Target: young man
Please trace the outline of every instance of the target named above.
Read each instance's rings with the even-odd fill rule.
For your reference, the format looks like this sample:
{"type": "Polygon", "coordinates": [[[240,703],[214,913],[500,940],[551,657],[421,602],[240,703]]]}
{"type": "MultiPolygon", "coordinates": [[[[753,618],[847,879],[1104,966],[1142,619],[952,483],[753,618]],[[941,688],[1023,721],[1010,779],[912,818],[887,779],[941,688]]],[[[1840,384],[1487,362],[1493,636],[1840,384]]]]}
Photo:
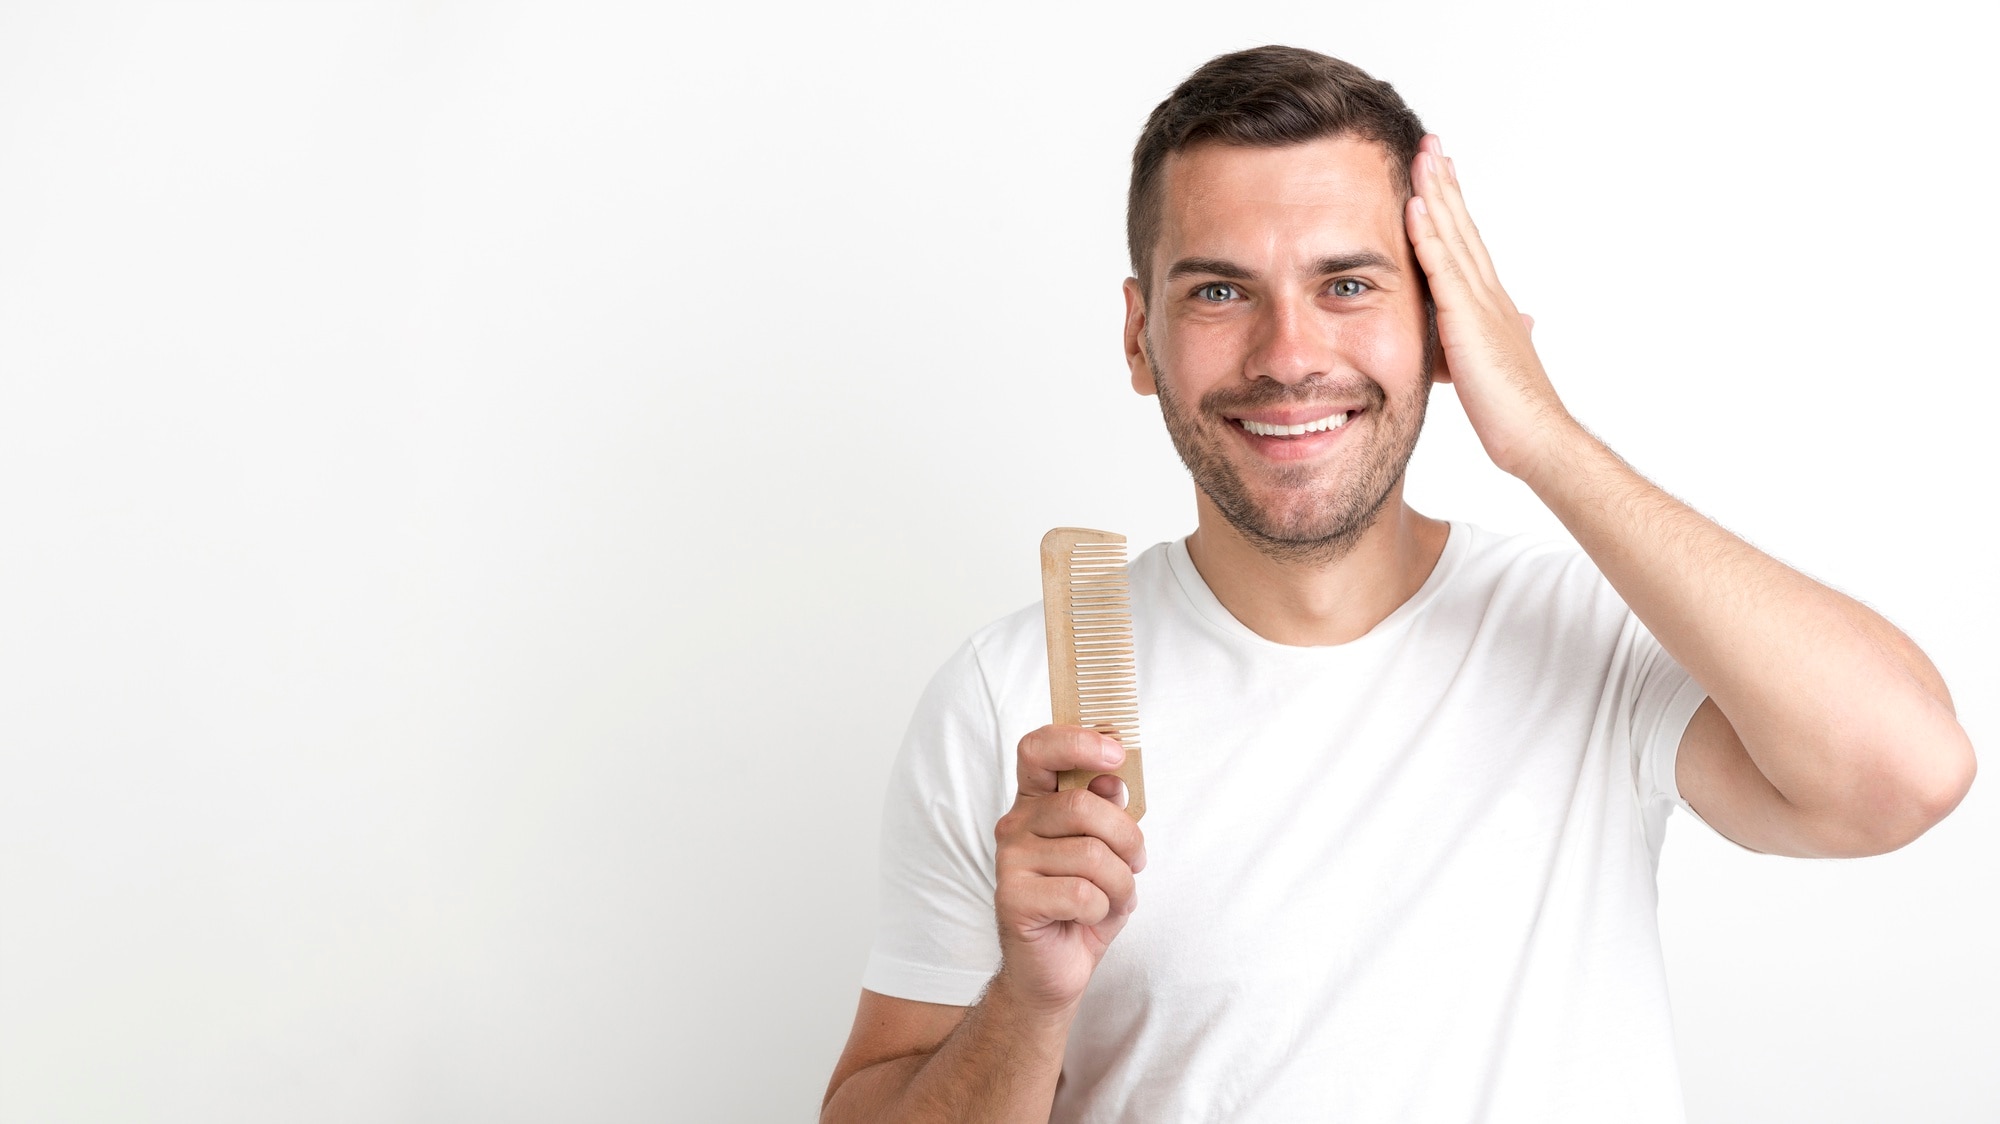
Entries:
{"type": "Polygon", "coordinates": [[[1058,794],[1061,769],[1108,769],[1121,755],[1111,738],[1046,724],[1048,697],[1039,606],[982,629],[939,673],[920,704],[891,782],[884,824],[884,917],[851,1039],[834,1072],[822,1120],[1678,1121],[1681,1111],[1655,913],[1655,869],[1667,811],[1679,803],[1747,849],[1807,857],[1877,854],[1910,842],[1959,803],[1974,774],[1973,754],[1935,669],[1898,631],[1863,606],[1773,561],[1639,477],[1571,418],[1556,394],[1469,218],[1450,159],[1387,85],[1325,55],[1274,46],[1213,59],[1155,110],[1134,152],[1125,342],[1134,388],[1154,395],[1196,486],[1198,529],[1131,565],[1149,801],[1144,833],[1118,806],[1115,779],[1058,794]],[[1402,483],[1433,381],[1450,381],[1493,463],[1528,483],[1582,544],[1583,555],[1421,516],[1403,502],[1402,483]]]}

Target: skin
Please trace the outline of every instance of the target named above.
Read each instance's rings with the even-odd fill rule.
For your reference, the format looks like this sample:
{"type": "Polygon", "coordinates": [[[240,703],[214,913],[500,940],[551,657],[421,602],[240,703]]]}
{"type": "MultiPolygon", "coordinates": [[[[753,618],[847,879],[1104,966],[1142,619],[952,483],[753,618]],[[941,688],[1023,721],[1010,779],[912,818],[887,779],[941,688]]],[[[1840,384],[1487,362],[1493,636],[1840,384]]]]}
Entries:
{"type": "MultiPolygon", "coordinates": [[[[1641,478],[1568,414],[1531,344],[1531,325],[1502,288],[1438,138],[1427,137],[1411,171],[1415,195],[1404,198],[1378,145],[1344,137],[1268,150],[1204,145],[1168,158],[1163,229],[1146,288],[1126,280],[1125,349],[1134,389],[1159,396],[1170,431],[1196,479],[1198,524],[1187,549],[1217,599],[1249,628],[1280,644],[1341,644],[1363,635],[1420,588],[1441,555],[1448,529],[1403,503],[1401,466],[1421,424],[1430,381],[1449,382],[1493,464],[1527,483],[1564,523],[1637,616],[1710,694],[1682,736],[1675,776],[1682,795],[1719,832],[1754,851],[1824,857],[1876,854],[1906,845],[1958,805],[1977,767],[1942,680],[1917,646],[1868,608],[1774,561],[1641,478]],[[1360,408],[1332,438],[1254,441],[1232,417],[1272,410],[1315,416],[1346,405],[1360,408]],[[1429,353],[1422,279],[1434,297],[1438,348],[1429,353]]],[[[1067,767],[1110,767],[1116,744],[1087,731],[1045,726],[1020,742],[1018,802],[997,827],[1002,968],[973,1008],[916,1003],[863,991],[854,1031],[831,1082],[822,1120],[1047,1120],[1070,1022],[1090,973],[1136,906],[1144,837],[1103,791],[1055,792],[1055,773],[1067,767]]]]}
{"type": "Polygon", "coordinates": [[[1199,147],[1171,156],[1164,170],[1163,232],[1154,254],[1152,293],[1126,280],[1125,350],[1135,391],[1159,395],[1169,429],[1191,466],[1207,460],[1214,470],[1195,468],[1198,526],[1188,539],[1189,553],[1224,605],[1261,636],[1295,645],[1342,643],[1362,635],[1420,587],[1443,550],[1448,528],[1404,504],[1402,468],[1414,446],[1435,368],[1428,360],[1423,277],[1408,236],[1386,153],[1374,143],[1343,137],[1283,148],[1199,147]],[[1325,451],[1304,459],[1252,439],[1230,417],[1274,411],[1314,417],[1340,406],[1360,406],[1325,451]],[[1237,481],[1264,525],[1246,528],[1217,501],[1224,475],[1237,481]]]}

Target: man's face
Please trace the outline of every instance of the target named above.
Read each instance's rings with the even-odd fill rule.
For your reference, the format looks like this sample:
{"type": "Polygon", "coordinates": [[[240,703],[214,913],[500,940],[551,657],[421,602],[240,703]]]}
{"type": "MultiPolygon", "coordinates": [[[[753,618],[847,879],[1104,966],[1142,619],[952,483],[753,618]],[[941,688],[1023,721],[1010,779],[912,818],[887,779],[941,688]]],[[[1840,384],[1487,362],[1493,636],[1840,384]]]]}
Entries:
{"type": "Polygon", "coordinates": [[[1196,483],[1233,527],[1266,553],[1292,558],[1330,558],[1345,553],[1398,489],[1423,421],[1431,378],[1432,338],[1420,272],[1405,233],[1402,191],[1395,184],[1385,149],[1370,141],[1340,137],[1272,149],[1206,144],[1170,156],[1163,170],[1163,213],[1150,293],[1127,280],[1126,348],[1135,390],[1158,394],[1172,440],[1196,483]]]}

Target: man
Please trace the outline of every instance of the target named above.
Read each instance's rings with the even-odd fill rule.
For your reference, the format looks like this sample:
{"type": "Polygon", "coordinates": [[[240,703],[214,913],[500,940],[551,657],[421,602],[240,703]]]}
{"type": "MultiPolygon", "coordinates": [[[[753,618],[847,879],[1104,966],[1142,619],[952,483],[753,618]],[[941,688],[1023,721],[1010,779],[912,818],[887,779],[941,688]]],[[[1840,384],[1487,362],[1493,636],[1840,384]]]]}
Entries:
{"type": "Polygon", "coordinates": [[[994,1120],[1674,1121],[1682,1117],[1655,914],[1654,874],[1667,811],[1679,803],[1747,849],[1800,856],[1872,855],[1905,845],[1957,806],[1975,766],[1943,682],[1921,652],[1876,614],[1763,555],[1639,477],[1570,417],[1550,383],[1469,217],[1450,159],[1390,88],[1337,59],[1275,46],[1213,59],[1155,110],[1134,152],[1125,344],[1134,389],[1154,395],[1196,486],[1198,529],[1131,565],[1149,801],[1145,832],[1120,810],[1115,778],[1057,793],[1060,770],[1112,768],[1120,748],[1092,731],[1050,726],[1039,606],[982,629],[926,691],[892,778],[884,825],[884,918],[852,1035],[829,1088],[823,1121],[994,1120]],[[1585,554],[1420,516],[1401,491],[1433,381],[1451,381],[1488,455],[1547,502],[1585,554]]]}

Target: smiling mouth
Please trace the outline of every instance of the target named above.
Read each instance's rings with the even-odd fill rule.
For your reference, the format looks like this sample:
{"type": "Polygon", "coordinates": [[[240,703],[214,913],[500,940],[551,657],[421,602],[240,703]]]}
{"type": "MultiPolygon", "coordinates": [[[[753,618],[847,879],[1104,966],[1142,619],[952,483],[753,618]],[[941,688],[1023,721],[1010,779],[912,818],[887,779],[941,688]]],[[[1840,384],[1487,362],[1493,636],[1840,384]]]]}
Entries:
{"type": "Polygon", "coordinates": [[[1288,425],[1263,423],[1247,418],[1230,419],[1241,428],[1254,435],[1266,437],[1293,437],[1334,430],[1344,426],[1354,414],[1350,411],[1341,411],[1301,423],[1288,425]]]}

